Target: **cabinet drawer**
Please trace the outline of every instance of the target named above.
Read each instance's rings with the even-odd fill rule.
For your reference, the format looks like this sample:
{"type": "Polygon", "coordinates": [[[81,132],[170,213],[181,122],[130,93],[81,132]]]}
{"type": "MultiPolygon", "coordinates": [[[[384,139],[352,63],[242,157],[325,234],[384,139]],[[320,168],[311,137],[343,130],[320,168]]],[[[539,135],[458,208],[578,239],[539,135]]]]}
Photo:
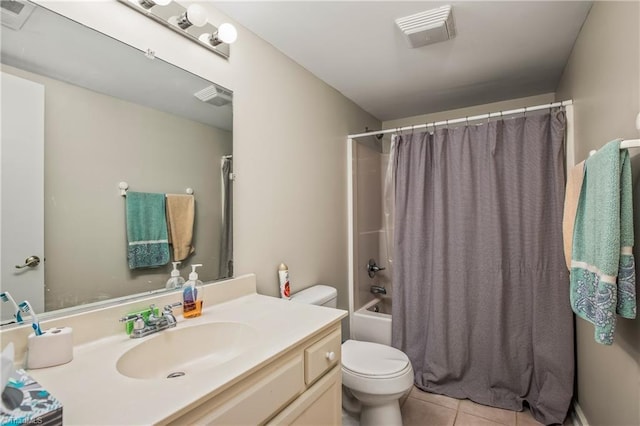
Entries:
{"type": "Polygon", "coordinates": [[[321,376],[332,367],[340,362],[341,354],[341,331],[338,329],[322,339],[305,349],[305,383],[309,385],[321,376]]]}

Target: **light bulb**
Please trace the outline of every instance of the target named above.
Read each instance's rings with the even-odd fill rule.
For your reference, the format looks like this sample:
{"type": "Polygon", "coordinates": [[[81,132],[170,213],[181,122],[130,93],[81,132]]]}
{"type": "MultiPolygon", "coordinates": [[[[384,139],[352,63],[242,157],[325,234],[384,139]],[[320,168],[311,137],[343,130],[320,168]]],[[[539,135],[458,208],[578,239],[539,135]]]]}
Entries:
{"type": "Polygon", "coordinates": [[[207,14],[205,10],[202,6],[196,4],[192,4],[187,8],[186,15],[187,18],[190,23],[197,27],[202,27],[207,23],[208,19],[207,14]]]}
{"type": "Polygon", "coordinates": [[[225,43],[230,44],[236,41],[237,37],[237,30],[232,24],[228,23],[224,23],[219,26],[217,33],[217,38],[221,41],[225,43]]]}
{"type": "Polygon", "coordinates": [[[205,25],[208,20],[206,12],[204,8],[196,4],[193,4],[188,7],[186,11],[176,18],[172,17],[168,22],[173,23],[175,18],[175,24],[184,30],[192,26],[201,27],[205,25]]]}

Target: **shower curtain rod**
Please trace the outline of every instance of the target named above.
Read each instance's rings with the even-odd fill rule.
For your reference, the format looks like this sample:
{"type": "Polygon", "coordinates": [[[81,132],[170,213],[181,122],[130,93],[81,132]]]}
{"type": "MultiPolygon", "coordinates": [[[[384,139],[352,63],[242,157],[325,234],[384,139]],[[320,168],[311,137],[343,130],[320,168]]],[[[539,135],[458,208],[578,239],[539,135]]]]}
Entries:
{"type": "Polygon", "coordinates": [[[552,103],[503,111],[496,112],[460,118],[429,123],[382,130],[376,131],[372,131],[364,133],[348,135],[348,138],[356,138],[375,135],[400,132],[410,130],[423,129],[423,128],[454,124],[463,123],[471,121],[481,120],[528,112],[572,105],[572,100],[567,100],[565,101],[552,103]]]}

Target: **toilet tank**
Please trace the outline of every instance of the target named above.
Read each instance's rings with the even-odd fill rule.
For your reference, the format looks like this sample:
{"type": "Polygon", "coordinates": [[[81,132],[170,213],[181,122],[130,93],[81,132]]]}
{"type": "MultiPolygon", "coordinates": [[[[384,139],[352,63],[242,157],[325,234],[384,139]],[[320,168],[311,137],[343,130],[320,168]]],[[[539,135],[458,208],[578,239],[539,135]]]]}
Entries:
{"type": "Polygon", "coordinates": [[[296,302],[301,303],[325,306],[335,308],[337,307],[337,291],[335,288],[325,285],[315,285],[306,289],[296,293],[291,296],[291,300],[296,302]]]}

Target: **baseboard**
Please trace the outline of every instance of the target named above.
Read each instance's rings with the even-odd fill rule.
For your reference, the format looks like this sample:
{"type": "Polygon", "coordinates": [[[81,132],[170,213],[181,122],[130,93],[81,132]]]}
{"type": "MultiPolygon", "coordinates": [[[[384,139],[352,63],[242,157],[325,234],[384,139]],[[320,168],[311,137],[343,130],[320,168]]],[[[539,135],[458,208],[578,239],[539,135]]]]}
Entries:
{"type": "Polygon", "coordinates": [[[572,418],[572,424],[575,426],[589,426],[589,424],[584,413],[581,408],[577,401],[574,400],[572,406],[573,404],[573,408],[571,416],[572,418]]]}

